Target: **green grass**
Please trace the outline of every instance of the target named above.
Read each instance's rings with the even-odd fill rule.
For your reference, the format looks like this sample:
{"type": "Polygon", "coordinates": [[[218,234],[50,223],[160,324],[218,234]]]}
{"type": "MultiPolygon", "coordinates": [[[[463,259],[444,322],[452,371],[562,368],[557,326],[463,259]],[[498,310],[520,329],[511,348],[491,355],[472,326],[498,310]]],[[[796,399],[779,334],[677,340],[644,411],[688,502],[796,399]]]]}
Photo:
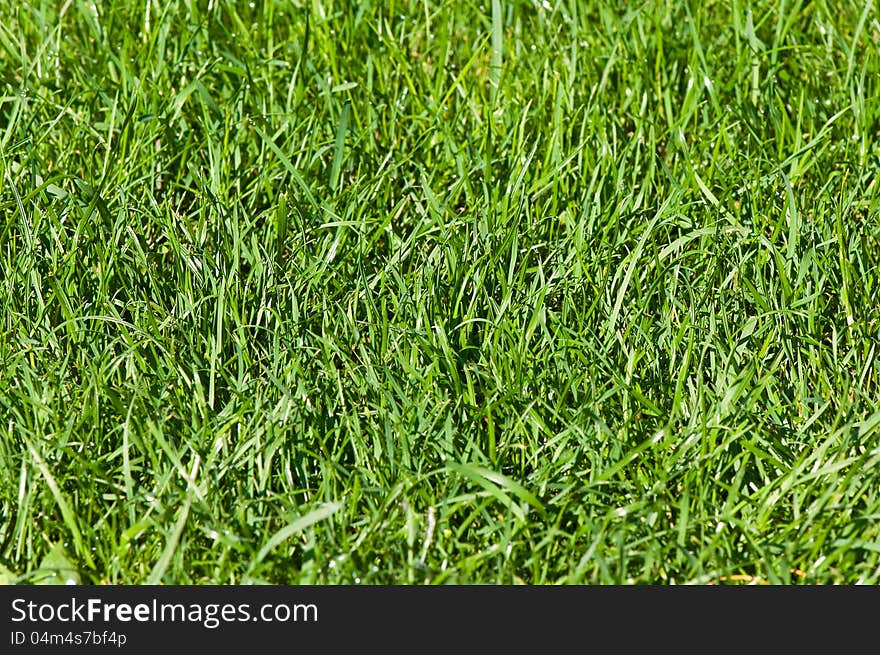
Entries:
{"type": "Polygon", "coordinates": [[[36,583],[56,569],[85,583],[821,583],[880,583],[880,197],[880,21],[873,1],[449,1],[10,0],[0,10],[0,579],[36,583]]]}

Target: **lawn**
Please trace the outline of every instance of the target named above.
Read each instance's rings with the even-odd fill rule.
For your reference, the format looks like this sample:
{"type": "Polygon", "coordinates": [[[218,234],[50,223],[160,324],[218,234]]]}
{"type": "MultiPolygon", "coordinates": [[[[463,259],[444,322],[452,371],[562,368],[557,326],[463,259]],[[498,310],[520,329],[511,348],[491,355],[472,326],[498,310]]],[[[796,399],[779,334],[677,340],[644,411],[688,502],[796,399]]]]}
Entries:
{"type": "Polygon", "coordinates": [[[19,583],[568,584],[879,583],[880,579],[880,23],[874,1],[368,0],[353,3],[324,0],[6,0],[0,11],[0,581],[19,583]]]}

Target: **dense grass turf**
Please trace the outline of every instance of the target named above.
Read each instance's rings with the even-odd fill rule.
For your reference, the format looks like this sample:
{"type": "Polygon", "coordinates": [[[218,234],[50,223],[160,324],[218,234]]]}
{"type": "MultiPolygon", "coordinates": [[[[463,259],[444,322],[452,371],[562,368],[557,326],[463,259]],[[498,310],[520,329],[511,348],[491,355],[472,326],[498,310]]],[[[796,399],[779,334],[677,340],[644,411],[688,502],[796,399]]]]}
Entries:
{"type": "Polygon", "coordinates": [[[872,1],[689,2],[453,1],[11,0],[0,4],[0,553],[5,581],[36,582],[53,569],[86,583],[471,583],[880,582],[880,269],[877,174],[880,167],[880,22],[872,1]]]}

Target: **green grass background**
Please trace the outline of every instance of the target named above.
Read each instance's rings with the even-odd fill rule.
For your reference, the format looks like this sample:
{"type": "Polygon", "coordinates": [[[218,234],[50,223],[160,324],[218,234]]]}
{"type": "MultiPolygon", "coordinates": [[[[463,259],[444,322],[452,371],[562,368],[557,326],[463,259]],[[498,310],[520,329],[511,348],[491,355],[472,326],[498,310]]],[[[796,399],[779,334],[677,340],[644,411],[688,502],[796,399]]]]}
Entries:
{"type": "Polygon", "coordinates": [[[880,329],[878,175],[880,164],[880,23],[874,1],[455,1],[8,0],[0,8],[0,577],[10,582],[159,583],[877,583],[880,578],[880,403],[877,362],[880,329]]]}

